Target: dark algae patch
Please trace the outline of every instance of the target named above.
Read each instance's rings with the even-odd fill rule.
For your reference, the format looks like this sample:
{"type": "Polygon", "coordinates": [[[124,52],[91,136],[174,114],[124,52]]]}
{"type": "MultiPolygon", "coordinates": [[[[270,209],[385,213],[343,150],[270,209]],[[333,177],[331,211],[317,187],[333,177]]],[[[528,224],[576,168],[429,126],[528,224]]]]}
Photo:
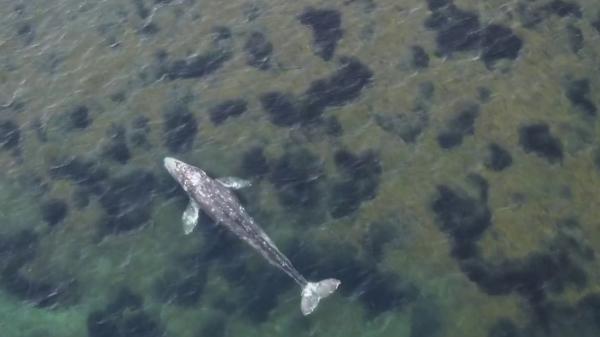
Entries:
{"type": "Polygon", "coordinates": [[[331,217],[338,218],[351,214],[359,208],[361,203],[375,198],[379,184],[382,169],[378,155],[372,151],[364,151],[363,153],[355,154],[346,150],[340,150],[335,153],[334,158],[337,168],[342,172],[342,179],[332,185],[329,200],[329,206],[331,217]]]}
{"type": "Polygon", "coordinates": [[[475,130],[474,126],[476,118],[479,114],[479,105],[474,103],[467,103],[458,114],[449,121],[444,131],[440,132],[437,138],[438,144],[445,149],[450,149],[461,145],[465,136],[473,135],[475,130]]]}
{"type": "Polygon", "coordinates": [[[133,293],[127,289],[122,289],[115,297],[104,309],[91,312],[87,318],[87,331],[89,337],[157,337],[164,336],[164,330],[161,325],[160,321],[143,310],[143,299],[138,295],[133,293]]]}
{"type": "Polygon", "coordinates": [[[302,148],[288,151],[273,163],[273,167],[269,179],[275,186],[280,201],[282,205],[286,206],[306,208],[312,208],[318,205],[321,198],[321,190],[319,180],[323,173],[321,162],[317,156],[308,150],[302,148]]]}
{"type": "Polygon", "coordinates": [[[584,37],[583,32],[579,28],[571,24],[566,26],[566,33],[570,49],[573,53],[577,54],[584,46],[584,37]]]}
{"type": "Polygon", "coordinates": [[[437,31],[436,43],[440,54],[449,56],[458,52],[481,51],[481,59],[489,69],[500,59],[513,60],[517,58],[523,44],[522,40],[508,27],[498,24],[493,24],[486,26],[482,26],[477,13],[461,9],[449,1],[429,1],[429,6],[433,13],[425,22],[425,27],[437,31]]]}
{"type": "Polygon", "coordinates": [[[89,115],[89,109],[85,105],[81,105],[76,107],[71,111],[68,114],[70,125],[73,128],[80,129],[84,129],[88,127],[92,122],[92,121],[89,115]]]}
{"type": "Polygon", "coordinates": [[[321,111],[328,107],[345,105],[358,97],[362,91],[373,79],[373,73],[368,67],[357,59],[352,57],[339,57],[339,63],[340,67],[329,77],[317,80],[311,83],[304,95],[305,100],[308,111],[321,111]]]}
{"type": "Polygon", "coordinates": [[[103,157],[107,158],[121,164],[126,164],[131,157],[131,153],[128,147],[126,140],[126,129],[122,126],[114,124],[107,130],[107,135],[108,143],[105,143],[102,149],[102,153],[103,157]]]}
{"type": "Polygon", "coordinates": [[[140,170],[136,170],[118,177],[113,178],[108,182],[106,190],[100,197],[99,201],[107,216],[100,222],[101,228],[101,233],[115,234],[137,228],[144,224],[150,219],[152,202],[152,195],[155,188],[156,180],[154,176],[151,172],[140,170]]]}
{"type": "Polygon", "coordinates": [[[521,38],[514,34],[510,28],[496,24],[488,25],[483,31],[482,36],[482,59],[488,68],[494,65],[499,59],[506,59],[513,60],[517,58],[523,45],[521,38]]]}
{"type": "Polygon", "coordinates": [[[220,125],[230,118],[239,116],[246,111],[247,107],[247,102],[242,99],[230,99],[232,100],[227,100],[220,103],[211,108],[209,112],[211,121],[216,125],[220,125]]]}
{"type": "Polygon", "coordinates": [[[552,134],[548,125],[544,123],[537,123],[535,124],[530,124],[519,127],[519,143],[525,152],[535,154],[545,159],[550,163],[554,163],[562,161],[563,155],[562,145],[559,139],[552,134]]]}
{"type": "Polygon", "coordinates": [[[268,92],[260,96],[260,101],[264,110],[268,113],[270,122],[275,125],[283,127],[287,127],[295,125],[301,122],[303,113],[302,108],[293,95],[279,92],[268,92]]]}
{"type": "Polygon", "coordinates": [[[414,68],[419,69],[423,69],[428,67],[430,59],[427,53],[424,49],[423,47],[416,45],[411,47],[412,64],[414,68]]]}
{"type": "Polygon", "coordinates": [[[223,67],[224,63],[231,59],[232,53],[226,50],[213,50],[215,51],[210,51],[203,54],[185,59],[174,60],[170,65],[167,65],[166,74],[168,78],[172,80],[179,79],[187,79],[200,78],[213,73],[223,67]]]}
{"type": "Polygon", "coordinates": [[[21,138],[21,134],[20,130],[18,126],[14,121],[10,120],[4,120],[0,122],[0,146],[2,149],[9,150],[15,149],[19,145],[21,138]]]}
{"type": "Polygon", "coordinates": [[[177,153],[188,152],[191,148],[198,131],[198,124],[196,119],[192,113],[189,110],[186,105],[182,103],[178,103],[168,108],[163,115],[164,123],[165,141],[165,145],[170,152],[177,153]]]}
{"type": "Polygon", "coordinates": [[[36,279],[26,275],[23,271],[27,269],[27,264],[31,262],[38,254],[39,244],[40,239],[37,234],[29,230],[23,230],[11,236],[0,236],[0,266],[1,270],[0,279],[0,285],[6,293],[11,295],[22,301],[29,303],[39,308],[46,308],[63,307],[75,304],[78,299],[78,285],[75,279],[65,277],[64,279],[52,280],[48,277],[41,279],[36,279]]]}
{"type": "Polygon", "coordinates": [[[41,207],[42,217],[45,222],[50,226],[54,226],[63,221],[67,215],[68,211],[68,206],[66,202],[62,200],[58,199],[51,199],[44,202],[41,207]]]}
{"type": "Polygon", "coordinates": [[[310,279],[321,279],[323,275],[334,275],[344,282],[344,286],[339,288],[339,292],[344,296],[359,300],[363,305],[369,318],[373,318],[385,312],[402,310],[408,305],[414,302],[419,295],[419,289],[412,283],[406,280],[400,275],[395,273],[383,272],[377,269],[376,264],[358,257],[354,248],[344,244],[335,243],[323,251],[309,244],[297,244],[287,250],[288,255],[294,262],[300,272],[310,279]]]}
{"type": "Polygon", "coordinates": [[[321,120],[320,118],[326,108],[345,105],[358,98],[363,90],[373,79],[373,74],[371,70],[357,59],[350,57],[339,57],[339,67],[333,74],[328,77],[313,81],[308,88],[299,98],[291,94],[275,91],[265,93],[260,96],[260,101],[264,109],[268,113],[270,121],[276,126],[288,127],[300,124],[307,125],[321,120]]]}
{"type": "Polygon", "coordinates": [[[244,45],[244,50],[246,54],[246,60],[247,64],[251,66],[260,70],[266,70],[270,69],[271,65],[271,58],[273,51],[273,45],[263,33],[259,32],[252,32],[248,37],[244,45]]]}
{"type": "Polygon", "coordinates": [[[547,11],[552,14],[556,15],[560,17],[572,16],[578,18],[582,18],[582,12],[580,6],[575,2],[568,2],[560,0],[553,0],[543,7],[547,11]]]}
{"type": "Polygon", "coordinates": [[[549,292],[555,294],[564,292],[567,287],[573,286],[581,290],[587,283],[587,276],[580,266],[580,261],[587,259],[578,245],[572,245],[569,237],[558,234],[554,240],[546,245],[544,250],[535,251],[524,257],[494,261],[488,261],[479,252],[478,242],[484,232],[493,225],[491,212],[487,204],[488,184],[481,176],[470,175],[469,181],[476,191],[469,193],[462,189],[442,185],[438,186],[438,193],[432,204],[438,227],[452,238],[452,255],[457,261],[465,276],[488,295],[497,296],[514,293],[526,300],[536,319],[547,322],[548,314],[546,310],[549,292]]]}
{"type": "Polygon", "coordinates": [[[513,160],[511,154],[506,149],[495,143],[491,143],[488,147],[488,152],[485,159],[484,164],[487,168],[493,171],[502,171],[511,166],[513,160]]]}
{"type": "Polygon", "coordinates": [[[583,113],[587,116],[596,116],[597,112],[597,108],[595,104],[591,101],[589,97],[591,89],[590,88],[590,81],[586,77],[581,79],[571,80],[567,85],[565,94],[573,106],[583,113]]]}
{"type": "Polygon", "coordinates": [[[308,7],[298,18],[301,24],[308,26],[313,30],[313,42],[315,50],[315,54],[319,56],[326,61],[331,60],[334,54],[338,42],[343,36],[343,31],[341,27],[341,15],[338,10],[328,9],[317,9],[308,7]]]}
{"type": "Polygon", "coordinates": [[[268,174],[270,167],[267,158],[264,153],[264,149],[259,146],[254,146],[243,153],[241,161],[240,169],[244,176],[253,177],[262,177],[268,174]]]}

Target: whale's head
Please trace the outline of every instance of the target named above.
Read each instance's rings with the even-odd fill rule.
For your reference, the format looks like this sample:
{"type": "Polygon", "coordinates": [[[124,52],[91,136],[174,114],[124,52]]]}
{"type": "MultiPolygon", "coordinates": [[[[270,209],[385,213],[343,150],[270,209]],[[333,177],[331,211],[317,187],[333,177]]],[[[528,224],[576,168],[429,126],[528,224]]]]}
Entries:
{"type": "Polygon", "coordinates": [[[164,160],[164,166],[171,176],[178,180],[177,176],[181,175],[181,174],[184,170],[184,166],[188,165],[181,161],[171,157],[165,157],[164,160]]]}
{"type": "Polygon", "coordinates": [[[192,181],[197,181],[199,176],[201,174],[201,170],[191,165],[185,163],[177,159],[170,157],[164,157],[164,166],[171,176],[183,187],[187,190],[187,185],[192,181]]]}
{"type": "Polygon", "coordinates": [[[203,184],[211,180],[204,171],[192,165],[186,163],[177,159],[170,157],[164,157],[164,166],[171,176],[183,187],[186,192],[189,192],[190,190],[203,184]]]}

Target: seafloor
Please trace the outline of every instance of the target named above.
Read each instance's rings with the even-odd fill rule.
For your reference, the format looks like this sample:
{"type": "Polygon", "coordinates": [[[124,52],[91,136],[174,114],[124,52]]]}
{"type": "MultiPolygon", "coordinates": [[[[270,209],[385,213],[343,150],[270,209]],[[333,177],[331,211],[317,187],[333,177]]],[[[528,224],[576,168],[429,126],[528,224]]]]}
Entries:
{"type": "Polygon", "coordinates": [[[600,102],[600,3],[595,0],[342,0],[338,1],[152,0],[2,0],[0,12],[0,336],[33,337],[412,336],[579,336],[600,336],[600,273],[597,250],[600,245],[600,126],[597,115],[600,102]],[[206,217],[193,235],[183,236],[180,220],[187,198],[161,166],[163,156],[175,156],[219,176],[234,175],[253,180],[254,186],[240,192],[241,201],[304,275],[312,279],[336,277],[343,281],[339,293],[323,302],[314,314],[304,318],[299,311],[299,289],[287,277],[206,217]]]}

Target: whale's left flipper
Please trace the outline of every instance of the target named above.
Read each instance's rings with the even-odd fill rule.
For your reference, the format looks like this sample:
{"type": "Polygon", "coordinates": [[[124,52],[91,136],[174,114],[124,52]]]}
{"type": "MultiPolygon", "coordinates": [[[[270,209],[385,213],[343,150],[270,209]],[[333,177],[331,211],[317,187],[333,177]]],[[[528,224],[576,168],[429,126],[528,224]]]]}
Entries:
{"type": "Polygon", "coordinates": [[[222,177],[215,180],[217,180],[217,181],[226,187],[235,190],[251,186],[251,181],[242,179],[237,177],[222,177]]]}
{"type": "Polygon", "coordinates": [[[186,235],[191,233],[195,227],[198,221],[199,215],[199,206],[191,197],[189,203],[182,216],[183,228],[186,235]]]}
{"type": "Polygon", "coordinates": [[[303,315],[308,315],[314,311],[318,305],[320,300],[327,297],[331,294],[337,289],[341,282],[339,280],[331,278],[333,279],[328,279],[322,280],[318,282],[308,282],[304,287],[302,291],[301,308],[303,315]]]}

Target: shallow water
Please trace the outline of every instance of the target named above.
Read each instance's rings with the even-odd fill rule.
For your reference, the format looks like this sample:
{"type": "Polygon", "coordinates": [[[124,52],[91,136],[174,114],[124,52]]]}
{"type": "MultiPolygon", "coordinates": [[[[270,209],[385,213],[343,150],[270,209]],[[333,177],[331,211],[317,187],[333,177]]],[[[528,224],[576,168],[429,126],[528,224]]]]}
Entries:
{"type": "Polygon", "coordinates": [[[597,107],[600,102],[600,5],[591,0],[480,1],[462,0],[226,1],[174,0],[83,1],[79,0],[4,1],[0,9],[0,290],[0,327],[3,336],[182,336],[600,336],[600,277],[596,247],[600,247],[600,130],[597,107]],[[253,186],[238,193],[247,210],[308,279],[335,277],[343,281],[340,290],[307,318],[300,315],[299,290],[287,277],[238,240],[204,217],[193,235],[183,236],[180,218],[188,200],[161,165],[164,156],[173,156],[198,166],[215,176],[238,176],[253,180],[253,186]]]}

